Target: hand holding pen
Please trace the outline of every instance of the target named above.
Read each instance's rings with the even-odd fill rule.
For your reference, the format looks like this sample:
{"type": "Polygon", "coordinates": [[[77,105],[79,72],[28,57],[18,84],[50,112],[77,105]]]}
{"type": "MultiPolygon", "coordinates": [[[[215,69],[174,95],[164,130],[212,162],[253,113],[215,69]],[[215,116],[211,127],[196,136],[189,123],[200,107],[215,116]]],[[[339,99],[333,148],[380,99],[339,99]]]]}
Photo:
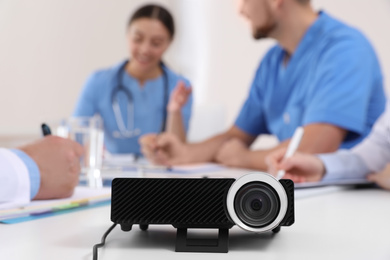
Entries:
{"type": "Polygon", "coordinates": [[[268,166],[268,172],[278,178],[287,178],[292,180],[296,183],[307,182],[315,182],[320,181],[323,177],[325,173],[325,168],[322,162],[316,155],[304,153],[296,152],[303,134],[303,130],[297,129],[294,134],[294,135],[289,144],[288,148],[281,148],[277,150],[272,153],[266,158],[266,162],[268,166]]]}
{"type": "Polygon", "coordinates": [[[293,136],[291,139],[289,144],[287,148],[281,148],[273,152],[269,155],[267,157],[265,161],[268,166],[268,173],[275,176],[278,180],[284,177],[285,173],[284,168],[280,165],[285,161],[292,156],[296,151],[299,145],[303,135],[304,130],[303,127],[298,127],[295,131],[293,136]]]}
{"type": "MultiPolygon", "coordinates": [[[[293,136],[292,139],[291,139],[286,152],[283,159],[284,160],[291,157],[296,151],[298,148],[303,135],[304,131],[303,127],[297,127],[295,131],[293,136]]],[[[285,173],[285,171],[283,170],[279,170],[276,177],[277,179],[281,179],[284,177],[285,173]]]]}
{"type": "Polygon", "coordinates": [[[40,184],[39,189],[33,198],[34,199],[49,199],[69,197],[74,192],[74,187],[78,184],[80,169],[80,158],[84,152],[83,146],[71,140],[51,135],[50,129],[46,124],[42,124],[41,126],[43,134],[47,137],[39,139],[35,142],[17,148],[30,157],[36,164],[39,170],[40,180],[40,184]]]}

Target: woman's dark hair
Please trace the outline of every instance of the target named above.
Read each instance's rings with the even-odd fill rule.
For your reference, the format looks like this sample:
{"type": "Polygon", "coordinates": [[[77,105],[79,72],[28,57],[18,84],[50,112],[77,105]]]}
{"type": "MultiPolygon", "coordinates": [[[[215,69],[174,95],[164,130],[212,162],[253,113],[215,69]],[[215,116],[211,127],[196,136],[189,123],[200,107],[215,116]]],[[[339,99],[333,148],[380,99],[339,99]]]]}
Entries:
{"type": "Polygon", "coordinates": [[[161,6],[152,4],[150,4],[142,7],[137,10],[130,18],[128,24],[128,26],[130,26],[132,22],[138,19],[143,18],[157,19],[158,20],[165,26],[169,33],[171,39],[173,38],[175,29],[174,26],[174,21],[172,15],[170,14],[168,10],[161,6]]]}

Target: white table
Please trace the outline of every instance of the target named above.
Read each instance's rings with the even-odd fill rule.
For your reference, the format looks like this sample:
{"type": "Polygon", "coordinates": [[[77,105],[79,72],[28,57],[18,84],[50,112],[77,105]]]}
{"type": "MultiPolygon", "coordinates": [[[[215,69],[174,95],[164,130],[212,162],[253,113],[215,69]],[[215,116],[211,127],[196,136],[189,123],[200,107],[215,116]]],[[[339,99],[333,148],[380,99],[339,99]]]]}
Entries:
{"type": "MultiPolygon", "coordinates": [[[[135,225],[131,232],[121,232],[119,225],[111,232],[103,249],[99,249],[99,259],[161,259],[213,259],[221,257],[225,259],[342,259],[390,259],[390,192],[383,191],[378,189],[366,189],[362,190],[342,190],[296,200],[296,223],[290,227],[283,227],[280,233],[274,235],[270,232],[261,234],[250,233],[234,227],[230,230],[229,253],[225,254],[207,253],[174,253],[176,230],[171,226],[150,226],[149,231],[143,232],[135,225]]],[[[10,260],[25,259],[92,259],[92,246],[100,241],[103,234],[111,224],[110,217],[110,206],[104,206],[23,223],[10,225],[0,225],[0,259],[10,260]]]]}

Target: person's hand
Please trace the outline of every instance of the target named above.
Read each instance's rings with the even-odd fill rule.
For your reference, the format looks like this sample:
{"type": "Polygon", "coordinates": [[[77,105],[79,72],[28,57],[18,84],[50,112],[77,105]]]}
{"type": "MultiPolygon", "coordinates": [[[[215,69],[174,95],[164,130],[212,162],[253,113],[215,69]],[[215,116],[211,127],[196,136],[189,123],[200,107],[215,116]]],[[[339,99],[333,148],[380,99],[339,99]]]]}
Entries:
{"type": "Polygon", "coordinates": [[[183,81],[179,81],[175,88],[172,92],[169,102],[167,106],[167,111],[170,112],[179,112],[183,106],[187,103],[189,97],[192,91],[191,87],[186,88],[185,84],[183,81]]]}
{"type": "Polygon", "coordinates": [[[188,163],[190,161],[188,157],[187,149],[187,145],[181,141],[176,135],[169,133],[163,133],[159,135],[153,134],[144,135],[140,139],[141,151],[146,158],[150,161],[155,164],[170,166],[175,165],[188,163]]]}
{"type": "Polygon", "coordinates": [[[157,151],[157,134],[144,134],[146,135],[142,135],[139,139],[139,142],[142,154],[151,162],[155,164],[157,164],[155,156],[157,151]]]}
{"type": "Polygon", "coordinates": [[[301,153],[297,152],[292,156],[284,160],[284,156],[287,149],[286,148],[282,148],[273,152],[266,157],[266,163],[268,167],[268,173],[272,174],[273,176],[277,176],[277,172],[280,170],[285,170],[284,179],[290,179],[297,183],[304,182],[313,182],[320,181],[325,173],[325,167],[322,161],[318,157],[314,155],[301,153]]]}
{"type": "Polygon", "coordinates": [[[245,168],[248,166],[247,160],[249,151],[247,145],[240,140],[235,138],[234,138],[225,142],[221,147],[217,153],[216,157],[215,158],[216,162],[230,167],[245,168]]]}
{"type": "Polygon", "coordinates": [[[72,195],[75,187],[78,183],[80,170],[80,158],[84,152],[82,146],[73,141],[55,136],[47,136],[34,143],[24,146],[18,148],[31,157],[31,159],[35,161],[40,171],[40,187],[38,193],[33,199],[51,199],[68,197],[72,195]]]}
{"type": "Polygon", "coordinates": [[[384,170],[383,170],[380,172],[368,175],[367,178],[367,179],[376,183],[376,184],[384,189],[390,190],[390,164],[387,164],[387,165],[384,170]]]}

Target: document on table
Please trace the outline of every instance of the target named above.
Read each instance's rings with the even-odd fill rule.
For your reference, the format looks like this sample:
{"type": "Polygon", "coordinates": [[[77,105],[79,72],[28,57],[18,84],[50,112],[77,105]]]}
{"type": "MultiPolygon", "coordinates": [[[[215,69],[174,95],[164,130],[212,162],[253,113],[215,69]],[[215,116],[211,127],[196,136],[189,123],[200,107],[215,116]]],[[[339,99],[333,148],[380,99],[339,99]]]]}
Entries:
{"type": "Polygon", "coordinates": [[[314,188],[318,187],[333,186],[347,186],[366,185],[374,184],[371,182],[366,179],[346,179],[342,180],[331,180],[327,181],[311,182],[299,183],[295,184],[295,188],[298,189],[314,188]]]}
{"type": "Polygon", "coordinates": [[[81,209],[103,205],[107,205],[110,203],[111,195],[111,188],[103,188],[99,189],[86,187],[76,187],[74,194],[70,198],[51,200],[39,200],[33,201],[27,205],[11,209],[4,210],[0,210],[0,222],[9,224],[13,223],[17,223],[60,214],[71,211],[69,210],[81,209]]]}
{"type": "Polygon", "coordinates": [[[317,182],[295,183],[295,198],[298,199],[302,198],[311,197],[324,194],[343,190],[353,188],[357,186],[361,186],[372,185],[373,183],[365,179],[344,179],[346,180],[323,181],[317,182]]]}

